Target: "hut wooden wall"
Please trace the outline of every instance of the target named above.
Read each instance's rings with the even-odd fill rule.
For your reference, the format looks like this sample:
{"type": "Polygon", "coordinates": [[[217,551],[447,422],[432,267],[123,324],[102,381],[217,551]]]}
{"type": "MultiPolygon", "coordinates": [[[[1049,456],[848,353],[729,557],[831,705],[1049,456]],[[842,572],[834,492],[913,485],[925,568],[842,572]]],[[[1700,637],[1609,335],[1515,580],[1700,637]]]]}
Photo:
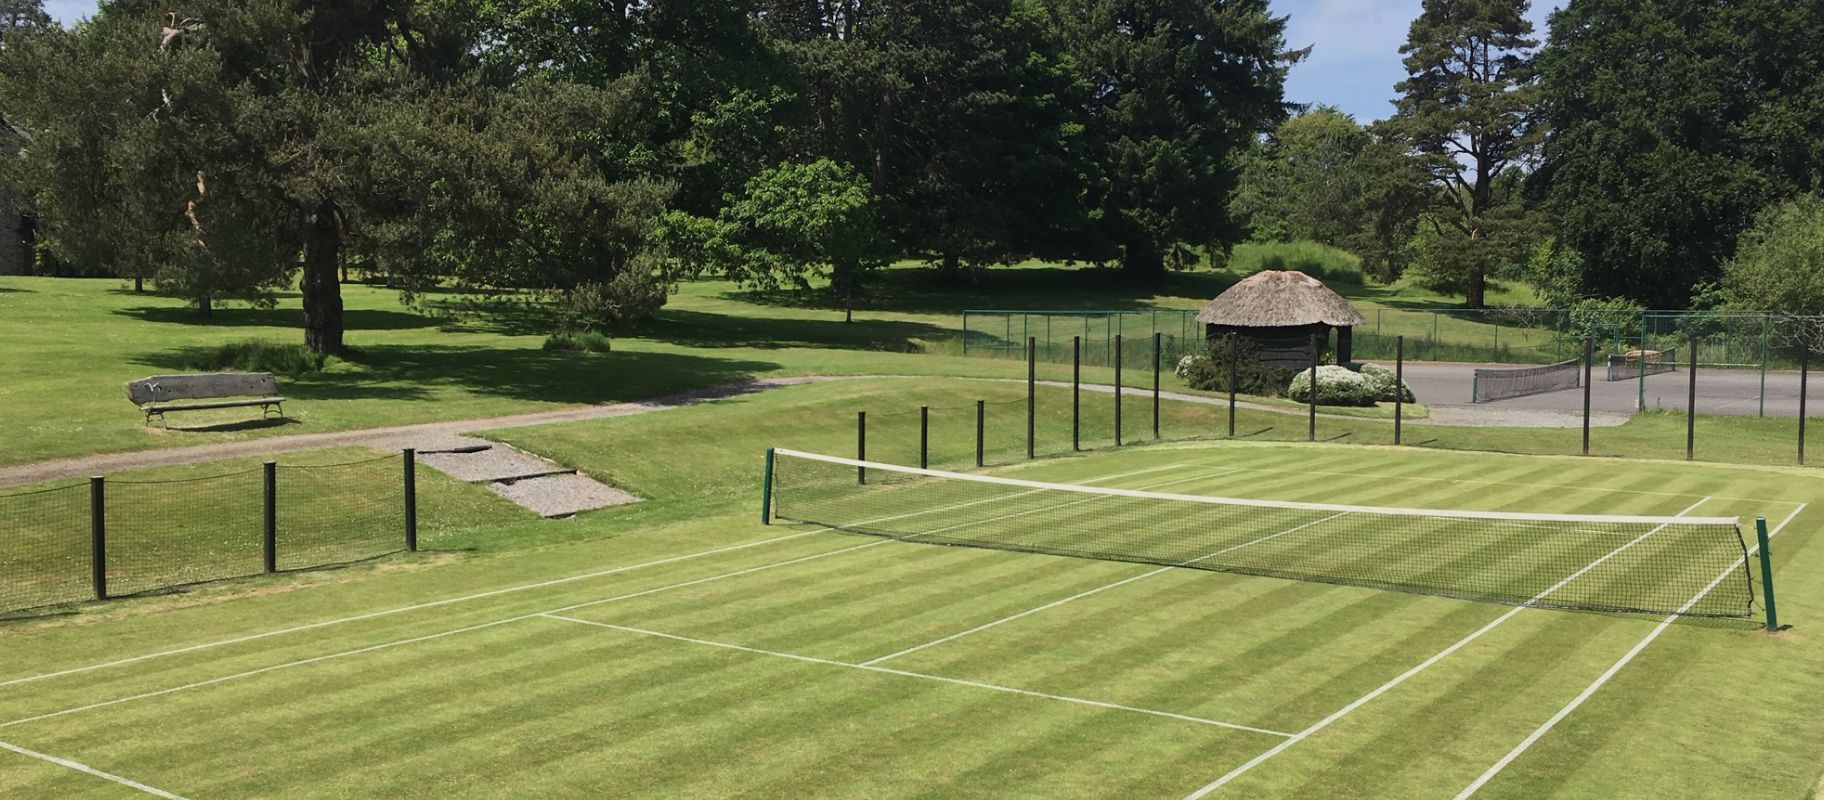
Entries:
{"type": "Polygon", "coordinates": [[[1309,343],[1312,335],[1319,336],[1319,348],[1329,350],[1330,325],[1315,323],[1310,325],[1278,327],[1244,327],[1210,324],[1206,326],[1207,336],[1212,340],[1225,337],[1232,333],[1255,342],[1260,351],[1262,362],[1270,366],[1296,369],[1309,367],[1310,361],[1309,343]]]}

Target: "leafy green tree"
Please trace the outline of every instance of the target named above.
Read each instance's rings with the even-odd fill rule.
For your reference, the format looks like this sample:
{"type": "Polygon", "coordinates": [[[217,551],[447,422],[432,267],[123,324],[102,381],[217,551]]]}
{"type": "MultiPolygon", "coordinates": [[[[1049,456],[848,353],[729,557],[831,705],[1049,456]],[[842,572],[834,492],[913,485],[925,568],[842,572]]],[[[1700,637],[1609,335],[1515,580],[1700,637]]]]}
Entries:
{"type": "Polygon", "coordinates": [[[1281,122],[1261,144],[1246,151],[1237,190],[1231,203],[1232,212],[1246,223],[1255,239],[1270,241],[1310,240],[1337,247],[1365,226],[1368,176],[1362,165],[1363,152],[1373,143],[1372,135],[1352,117],[1333,107],[1320,106],[1281,122]]]}
{"type": "Polygon", "coordinates": [[[1680,308],[1691,299],[1693,287],[1715,279],[1734,251],[1737,237],[1767,204],[1820,188],[1819,164],[1824,164],[1824,74],[1824,5],[1767,0],[1719,3],[1708,0],[1577,0],[1553,15],[1551,39],[1540,57],[1544,116],[1550,128],[1542,170],[1561,243],[1581,254],[1583,292],[1631,297],[1657,308],[1680,308]]]}
{"type": "Polygon", "coordinates": [[[1238,238],[1238,229],[1227,212],[1228,199],[1236,186],[1240,151],[1284,117],[1283,84],[1288,66],[1303,55],[1285,47],[1285,18],[1273,16],[1264,0],[1057,0],[1056,6],[1068,50],[1085,86],[1079,113],[1088,143],[1083,200],[1095,237],[1082,245],[1083,256],[1099,259],[1119,258],[1125,271],[1135,275],[1155,275],[1179,255],[1182,244],[1214,244],[1238,238]]]}
{"type": "Polygon", "coordinates": [[[1735,254],[1723,267],[1723,288],[1730,305],[1738,308],[1815,315],[1824,314],[1824,198],[1814,194],[1806,194],[1771,207],[1757,216],[1755,224],[1740,237],[1735,254]]]}
{"type": "Polygon", "coordinates": [[[1529,0],[1424,0],[1420,16],[1412,23],[1406,43],[1401,47],[1408,78],[1397,84],[1396,113],[1382,124],[1388,138],[1421,157],[1435,191],[1431,217],[1437,228],[1427,240],[1437,244],[1429,260],[1440,268],[1461,273],[1461,290],[1471,308],[1484,307],[1488,274],[1508,247],[1483,241],[1511,236],[1496,230],[1519,215],[1513,210],[1497,215],[1497,179],[1510,168],[1528,163],[1539,139],[1533,112],[1536,90],[1531,23],[1524,19],[1529,0]]]}
{"type": "Polygon", "coordinates": [[[845,300],[845,321],[852,321],[853,301],[868,272],[886,264],[887,243],[877,221],[877,208],[868,190],[867,180],[850,168],[827,158],[807,163],[786,163],[765,171],[750,180],[738,195],[732,195],[716,221],[674,213],[668,220],[674,253],[683,251],[698,268],[714,269],[746,285],[768,289],[786,286],[808,290],[813,278],[828,276],[831,290],[845,300]]]}
{"type": "Polygon", "coordinates": [[[0,0],[0,46],[4,45],[3,38],[14,31],[33,32],[56,27],[56,23],[44,10],[42,0],[0,0]]]}

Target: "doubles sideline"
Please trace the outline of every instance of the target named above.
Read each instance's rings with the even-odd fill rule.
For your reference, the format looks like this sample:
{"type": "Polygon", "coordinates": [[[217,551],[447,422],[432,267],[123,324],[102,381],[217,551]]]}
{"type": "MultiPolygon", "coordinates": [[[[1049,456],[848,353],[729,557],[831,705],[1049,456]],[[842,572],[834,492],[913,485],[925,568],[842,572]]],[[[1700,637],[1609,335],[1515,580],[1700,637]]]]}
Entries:
{"type": "MultiPolygon", "coordinates": [[[[1465,800],[1473,795],[1592,696],[1673,624],[1679,614],[1688,610],[1734,572],[1733,568],[1720,575],[1691,598],[1677,613],[1669,615],[1571,701],[1543,723],[1457,795],[1455,800],[1465,800]]],[[[1808,504],[1801,503],[1768,533],[1769,540],[1786,527],[1808,504]]],[[[1746,554],[1751,558],[1759,553],[1760,547],[1758,541],[1746,554]]]]}
{"type": "MultiPolygon", "coordinates": [[[[536,618],[542,615],[562,613],[789,566],[853,551],[895,543],[897,539],[879,539],[833,550],[595,600],[577,603],[439,632],[366,646],[216,677],[176,686],[1,722],[0,729],[111,706],[219,684],[287,669],[319,663],[442,638],[536,618]]],[[[881,522],[1000,501],[1007,498],[991,497],[879,518],[868,522],[881,522]]],[[[1098,499],[1089,498],[1039,509],[1032,509],[964,524],[978,524],[1057,509],[1098,499]]],[[[1168,465],[1132,472],[1100,477],[1092,480],[1103,481],[1180,467],[1184,465],[1168,465]]],[[[926,532],[922,535],[950,530],[963,525],[957,525],[926,532]]],[[[809,532],[815,533],[831,530],[824,528],[809,532]]],[[[1195,479],[1187,478],[1172,483],[1195,479]]]]}
{"type": "MultiPolygon", "coordinates": [[[[1529,608],[1531,604],[1542,600],[1603,563],[1664,529],[1670,522],[1657,526],[1593,561],[1530,599],[1527,604],[1515,607],[1417,665],[1411,668],[1268,750],[1186,796],[1185,800],[1197,800],[1214,792],[1293,746],[1319,732],[1437,663],[1529,608]]],[[[1681,510],[1676,516],[1683,516],[1712,498],[1706,497],[1681,510]]]]}
{"type": "MultiPolygon", "coordinates": [[[[827,527],[639,563],[437,600],[394,607],[360,614],[265,631],[59,670],[0,681],[1,688],[195,652],[431,608],[561,585],[793,540],[833,530],[827,527]]],[[[1183,467],[1183,463],[1162,466],[1094,478],[1083,483],[1105,481],[1183,467]]],[[[975,501],[941,509],[930,509],[926,512],[959,508],[985,501],[975,501]]],[[[899,517],[889,517],[869,522],[887,521],[899,517]]]]}

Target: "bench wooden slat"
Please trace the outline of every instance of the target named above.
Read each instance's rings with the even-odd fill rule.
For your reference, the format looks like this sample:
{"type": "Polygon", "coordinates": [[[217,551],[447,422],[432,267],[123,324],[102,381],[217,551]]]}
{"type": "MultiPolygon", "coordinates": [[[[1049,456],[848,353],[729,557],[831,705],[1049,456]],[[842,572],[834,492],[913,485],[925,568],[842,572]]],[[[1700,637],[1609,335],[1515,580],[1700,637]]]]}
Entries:
{"type": "Polygon", "coordinates": [[[191,375],[165,375],[153,376],[129,382],[126,386],[130,400],[139,405],[191,399],[213,399],[233,397],[269,397],[278,395],[276,383],[271,373],[215,373],[191,375]]]}
{"type": "Polygon", "coordinates": [[[143,410],[149,413],[160,413],[168,411],[195,410],[241,407],[275,405],[284,402],[285,397],[270,397],[264,398],[198,403],[164,404],[152,404],[144,406],[143,410]]]}

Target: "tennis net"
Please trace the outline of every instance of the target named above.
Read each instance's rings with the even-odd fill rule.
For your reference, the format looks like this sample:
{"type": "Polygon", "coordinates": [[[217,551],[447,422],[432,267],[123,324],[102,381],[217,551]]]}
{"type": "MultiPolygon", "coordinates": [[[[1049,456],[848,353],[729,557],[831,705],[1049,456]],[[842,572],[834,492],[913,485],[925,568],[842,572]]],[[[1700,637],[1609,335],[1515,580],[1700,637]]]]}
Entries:
{"type": "Polygon", "coordinates": [[[1606,381],[1634,380],[1646,376],[1676,371],[1678,367],[1677,352],[1673,347],[1662,350],[1631,350],[1624,354],[1616,354],[1609,357],[1606,376],[1606,381]]]}
{"type": "Polygon", "coordinates": [[[1737,518],[1543,514],[1357,506],[1164,493],[930,470],[777,448],[771,474],[770,511],[780,519],[908,541],[1144,563],[1347,585],[1534,607],[1715,617],[1748,617],[1752,611],[1752,588],[1737,518]]]}
{"type": "Polygon", "coordinates": [[[1570,359],[1545,366],[1513,368],[1478,368],[1474,370],[1473,402],[1481,403],[1573,388],[1581,385],[1581,359],[1570,359]]]}

